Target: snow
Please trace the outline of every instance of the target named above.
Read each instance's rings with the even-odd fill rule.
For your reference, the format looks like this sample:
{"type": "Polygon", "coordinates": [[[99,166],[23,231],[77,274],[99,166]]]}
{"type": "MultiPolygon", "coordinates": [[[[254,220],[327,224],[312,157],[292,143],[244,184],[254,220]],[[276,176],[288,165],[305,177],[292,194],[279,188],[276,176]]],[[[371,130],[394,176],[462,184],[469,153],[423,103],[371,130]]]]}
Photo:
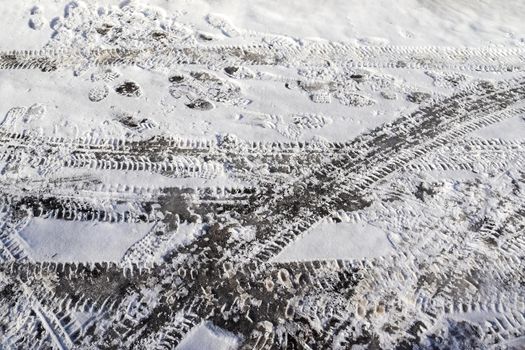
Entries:
{"type": "Polygon", "coordinates": [[[176,350],[202,350],[206,349],[221,350],[234,350],[238,348],[238,339],[231,334],[208,323],[201,323],[189,332],[186,336],[176,348],[176,350]]]}
{"type": "MultiPolygon", "coordinates": [[[[296,71],[282,67],[261,67],[263,76],[275,79],[249,80],[236,79],[234,83],[240,86],[244,98],[253,102],[247,106],[217,105],[213,111],[190,111],[170,95],[165,73],[136,67],[119,67],[114,70],[119,77],[108,84],[109,96],[98,102],[91,102],[88,98],[90,90],[101,85],[89,79],[98,69],[81,70],[78,76],[73,76],[70,71],[42,72],[35,70],[0,71],[0,95],[11,97],[0,102],[0,117],[14,107],[28,107],[27,103],[41,103],[47,111],[42,118],[23,123],[19,121],[10,127],[11,131],[34,130],[48,136],[83,137],[126,137],[131,132],[114,121],[118,113],[128,113],[137,118],[147,118],[154,123],[154,133],[213,139],[220,133],[236,133],[251,141],[286,141],[291,139],[310,140],[317,136],[332,141],[345,141],[411,110],[416,107],[399,96],[397,100],[382,99],[378,91],[371,95],[376,104],[359,108],[349,108],[338,103],[312,103],[303,91],[283,89],[278,79],[283,77],[292,81],[298,78],[296,71]],[[283,134],[276,129],[262,127],[254,115],[264,119],[270,115],[282,116],[284,125],[289,123],[292,114],[303,112],[330,117],[332,122],[321,128],[304,130],[298,135],[283,134]],[[138,99],[117,95],[114,90],[119,83],[126,80],[137,81],[143,93],[138,99]]],[[[334,0],[320,6],[312,2],[291,1],[283,4],[274,0],[258,0],[249,4],[242,2],[199,0],[175,3],[157,0],[135,2],[144,6],[152,6],[169,19],[173,18],[190,28],[215,34],[219,43],[235,43],[238,39],[224,37],[223,33],[210,25],[207,14],[218,16],[248,37],[251,32],[280,34],[302,39],[317,38],[369,45],[382,45],[386,43],[400,45],[498,46],[510,43],[514,46],[525,45],[525,34],[516,13],[523,4],[486,2],[474,6],[468,2],[436,2],[427,0],[377,1],[348,1],[334,0]],[[498,24],[505,13],[505,26],[498,24]]],[[[23,0],[5,8],[7,21],[0,42],[0,49],[40,49],[46,45],[70,48],[67,42],[73,34],[51,40],[52,32],[49,24],[38,30],[31,29],[28,24],[34,5],[39,7],[37,13],[49,23],[52,19],[64,17],[64,5],[59,2],[23,0]]],[[[423,91],[441,94],[449,90],[434,86],[431,79],[422,72],[392,70],[386,69],[380,73],[395,76],[402,91],[423,91]]],[[[105,0],[96,4],[83,3],[96,14],[98,6],[107,9],[121,2],[105,0]]],[[[175,72],[188,67],[173,67],[175,72]]],[[[195,71],[204,67],[194,66],[195,71]]],[[[473,78],[480,76],[470,72],[473,78]]]]}
{"type": "Polygon", "coordinates": [[[483,129],[478,130],[471,135],[475,137],[488,138],[498,138],[504,140],[521,140],[521,141],[525,139],[525,115],[517,115],[513,117],[496,124],[483,129]]]}
{"type": "MultiPolygon", "coordinates": [[[[187,109],[181,102],[169,95],[169,84],[165,75],[133,67],[120,67],[112,70],[119,74],[119,78],[109,84],[109,95],[101,101],[93,102],[88,99],[90,89],[99,86],[89,78],[98,69],[90,69],[81,76],[74,76],[68,71],[45,72],[33,71],[0,71],[0,77],[5,83],[0,86],[0,95],[10,95],[9,100],[0,101],[0,116],[5,116],[12,107],[29,107],[27,101],[43,105],[47,112],[40,118],[24,122],[20,120],[8,124],[4,121],[3,127],[16,132],[31,130],[47,136],[69,137],[122,138],[130,134],[130,130],[119,124],[115,118],[120,114],[128,114],[137,119],[147,118],[155,124],[149,133],[168,134],[186,138],[214,139],[217,134],[230,133],[243,135],[243,139],[254,141],[286,141],[291,139],[310,140],[315,136],[323,137],[330,141],[343,141],[398,117],[401,112],[409,110],[415,106],[399,98],[393,101],[381,98],[379,92],[374,93],[376,104],[356,109],[337,103],[324,104],[311,102],[307,94],[297,88],[293,90],[284,89],[282,82],[267,80],[234,81],[240,85],[244,98],[252,101],[249,106],[236,106],[217,104],[215,110],[200,112],[187,109]],[[262,127],[260,121],[272,115],[283,116],[283,123],[290,123],[292,114],[305,113],[330,116],[332,122],[321,128],[304,130],[297,136],[283,134],[272,128],[262,127]],[[113,89],[125,80],[136,81],[144,93],[138,98],[131,98],[118,95],[113,89]]],[[[422,74],[405,75],[400,82],[412,89],[432,90],[432,79],[422,74]]],[[[287,79],[297,79],[296,73],[288,72],[287,79]]],[[[264,68],[265,72],[271,74],[276,68],[264,68]]]]}
{"type": "Polygon", "coordinates": [[[365,222],[349,223],[333,223],[323,222],[309,231],[293,243],[284,249],[273,261],[277,262],[346,259],[353,259],[370,258],[384,256],[394,252],[394,250],[386,234],[380,229],[365,222]]]}
{"type": "MultiPolygon", "coordinates": [[[[97,311],[86,304],[73,311],[56,297],[41,301],[50,309],[68,312],[84,328],[75,347],[96,347],[120,320],[129,320],[138,339],[111,339],[122,348],[168,335],[171,326],[162,315],[157,323],[143,323],[154,311],[175,305],[203,321],[185,335],[177,350],[207,349],[232,350],[260,333],[277,343],[288,337],[307,349],[311,330],[335,324],[339,338],[350,342],[370,336],[383,348],[395,348],[414,328],[416,320],[426,326],[418,342],[440,332],[428,315],[435,314],[438,323],[448,318],[482,325],[507,309],[484,311],[495,295],[502,305],[515,293],[522,297],[523,273],[515,263],[523,259],[522,227],[525,120],[523,113],[489,126],[480,121],[471,133],[460,120],[452,125],[444,145],[425,141],[416,132],[404,133],[422,114],[413,114],[403,126],[365,134],[420,109],[428,100],[453,96],[479,80],[492,81],[503,101],[508,94],[510,108],[525,106],[510,100],[519,88],[506,82],[522,73],[525,44],[524,0],[327,0],[323,1],[139,0],[21,0],[0,4],[2,64],[17,65],[6,51],[50,49],[47,59],[54,63],[55,49],[64,51],[54,72],[13,66],[0,68],[0,132],[5,133],[0,160],[1,209],[0,260],[19,262],[117,262],[116,270],[130,265],[129,284],[118,281],[115,293],[135,302],[97,311]],[[74,204],[85,196],[97,207],[108,202],[117,211],[151,216],[157,223],[135,223],[57,220],[35,210],[47,197],[74,204]],[[89,61],[100,48],[124,49],[107,55],[138,55],[137,63],[124,60],[111,67],[89,61]],[[155,145],[148,149],[152,137],[207,141],[206,147],[192,149],[155,145]],[[174,64],[166,47],[191,49],[204,64],[174,64]],[[473,311],[447,313],[437,309],[442,301],[481,305],[473,311]],[[317,153],[277,144],[318,141],[328,146],[317,153]],[[338,57],[330,50],[347,43],[351,59],[338,57]],[[261,64],[256,58],[275,51],[278,64],[261,64]],[[492,61],[479,55],[449,48],[484,48],[492,61]],[[367,60],[380,45],[393,57],[367,60]],[[118,87],[129,81],[141,92],[124,95],[118,87]],[[295,216],[311,216],[318,223],[305,227],[295,216]],[[231,53],[248,47],[254,61],[231,53]],[[155,164],[147,170],[131,170],[127,164],[155,164]],[[169,198],[177,186],[193,195],[169,198]],[[285,264],[319,260],[346,260],[338,263],[285,264]],[[358,270],[359,282],[339,283],[358,270]],[[346,148],[329,142],[351,142],[361,135],[365,136],[346,148]],[[204,98],[209,109],[187,105],[204,98]],[[255,324],[243,327],[249,315],[257,313],[255,324]],[[327,212],[340,214],[338,224],[326,217],[327,212]],[[255,262],[261,270],[253,273],[244,264],[255,262]],[[203,71],[211,76],[202,80],[191,75],[203,71]],[[306,323],[287,317],[291,309],[306,323]],[[273,209],[298,209],[282,216],[273,209]],[[112,30],[101,34],[99,25],[109,24],[112,30]],[[313,185],[319,192],[300,198],[313,185]],[[66,138],[64,142],[44,141],[50,137],[66,138]],[[206,314],[194,307],[206,302],[206,314]],[[479,139],[515,141],[499,144],[479,139]],[[280,298],[290,298],[284,310],[280,298]],[[259,312],[260,304],[273,312],[259,312]],[[25,206],[29,197],[36,207],[25,206]]],[[[23,334],[23,329],[38,330],[29,315],[16,315],[18,307],[35,307],[19,295],[60,295],[60,281],[41,264],[40,276],[23,282],[9,272],[0,273],[0,293],[6,285],[24,289],[0,308],[0,327],[16,345],[57,336],[62,325],[49,324],[42,334],[23,334]]],[[[458,102],[458,115],[488,103],[498,111],[500,106],[488,97],[469,96],[458,102]]],[[[456,117],[447,104],[436,103],[439,120],[422,123],[427,129],[439,124],[436,135],[447,130],[438,123],[456,117]]],[[[71,295],[88,289],[81,274],[67,281],[71,295]]],[[[477,123],[474,113],[463,117],[477,123]]],[[[97,284],[87,294],[97,296],[97,284]]],[[[485,327],[483,336],[495,333],[485,327]]]]}
{"type": "MultiPolygon", "coordinates": [[[[521,1],[419,0],[402,0],[398,1],[378,0],[364,2],[359,0],[332,0],[324,2],[292,0],[284,2],[277,0],[257,0],[248,2],[221,0],[200,0],[169,2],[163,0],[135,1],[135,2],[156,7],[168,13],[179,13],[191,18],[201,18],[210,13],[227,18],[235,28],[261,32],[269,32],[303,38],[308,37],[339,41],[347,41],[352,39],[359,43],[381,44],[386,43],[394,44],[471,46],[504,45],[525,46],[525,35],[520,14],[525,13],[525,4],[521,1]]],[[[3,27],[3,39],[0,43],[0,49],[19,49],[38,48],[52,33],[49,22],[64,12],[63,3],[59,1],[31,0],[14,1],[2,8],[3,27]],[[35,30],[30,27],[31,9],[36,5],[41,8],[41,17],[45,23],[40,30],[35,30]]],[[[95,3],[101,7],[120,4],[121,0],[100,0],[95,3]]],[[[204,22],[199,25],[203,29],[210,30],[210,25],[204,22]]]]}
{"type": "Polygon", "coordinates": [[[62,220],[34,218],[19,233],[20,237],[24,240],[27,245],[30,257],[35,261],[80,262],[120,261],[128,248],[147,234],[152,225],[143,223],[136,224],[96,222],[79,222],[62,220]]]}
{"type": "Polygon", "coordinates": [[[82,175],[90,179],[99,180],[106,184],[113,185],[124,183],[130,186],[140,186],[147,187],[153,184],[157,187],[226,187],[248,185],[245,183],[231,178],[223,174],[219,174],[215,177],[211,178],[191,177],[169,177],[147,171],[134,172],[130,171],[125,172],[108,169],[92,169],[88,170],[74,169],[75,170],[67,169],[59,174],[62,176],[67,175],[75,176],[82,175]]]}

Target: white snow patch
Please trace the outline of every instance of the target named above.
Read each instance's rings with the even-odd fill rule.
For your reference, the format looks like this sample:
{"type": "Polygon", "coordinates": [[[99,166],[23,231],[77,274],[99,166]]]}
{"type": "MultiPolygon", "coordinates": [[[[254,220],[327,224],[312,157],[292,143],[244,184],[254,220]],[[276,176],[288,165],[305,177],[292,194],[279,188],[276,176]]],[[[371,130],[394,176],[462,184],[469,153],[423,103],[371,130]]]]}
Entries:
{"type": "Polygon", "coordinates": [[[468,170],[435,170],[431,171],[425,172],[425,175],[427,175],[435,181],[441,181],[445,180],[454,181],[452,180],[459,181],[467,181],[475,179],[479,177],[479,174],[473,172],[468,170]]]}
{"type": "MultiPolygon", "coordinates": [[[[211,31],[217,35],[224,35],[220,29],[212,27],[203,14],[210,13],[221,16],[229,27],[239,30],[266,32],[270,30],[279,34],[295,37],[313,37],[342,41],[357,37],[362,42],[387,42],[403,45],[426,45],[430,44],[459,46],[506,45],[523,46],[525,36],[521,14],[525,12],[525,2],[517,0],[496,1],[442,0],[410,0],[388,1],[333,0],[328,2],[308,1],[255,0],[249,1],[214,0],[170,1],[162,0],[142,0],[134,3],[154,7],[158,11],[183,14],[181,21],[191,21],[198,30],[211,31]]],[[[40,49],[52,34],[51,23],[53,18],[64,15],[64,5],[70,1],[19,0],[2,2],[2,40],[0,46],[2,50],[19,49],[40,49]],[[29,10],[36,5],[45,4],[40,18],[45,23],[40,30],[35,30],[27,23],[34,17],[29,10]]],[[[99,6],[109,10],[108,5],[118,5],[123,0],[99,0],[95,2],[85,1],[90,6],[99,6]]]]}
{"type": "Polygon", "coordinates": [[[38,218],[33,218],[29,224],[18,233],[27,245],[28,254],[34,261],[81,262],[112,261],[119,261],[131,245],[146,235],[153,225],[149,223],[137,223],[133,224],[125,223],[85,222],[38,218]]]}
{"type": "Polygon", "coordinates": [[[393,252],[394,248],[388,239],[386,233],[376,227],[364,222],[352,223],[330,223],[326,222],[317,226],[291,245],[284,249],[273,261],[278,262],[321,260],[362,258],[377,257],[387,255],[393,252]]]}
{"type": "Polygon", "coordinates": [[[201,323],[189,332],[186,336],[176,348],[176,350],[201,350],[205,349],[224,350],[230,350],[237,349],[239,345],[239,339],[232,334],[209,323],[201,323]]]}
{"type": "Polygon", "coordinates": [[[474,132],[470,135],[474,137],[489,138],[494,138],[506,140],[523,140],[525,137],[525,115],[518,115],[503,121],[478,130],[474,132]]]}

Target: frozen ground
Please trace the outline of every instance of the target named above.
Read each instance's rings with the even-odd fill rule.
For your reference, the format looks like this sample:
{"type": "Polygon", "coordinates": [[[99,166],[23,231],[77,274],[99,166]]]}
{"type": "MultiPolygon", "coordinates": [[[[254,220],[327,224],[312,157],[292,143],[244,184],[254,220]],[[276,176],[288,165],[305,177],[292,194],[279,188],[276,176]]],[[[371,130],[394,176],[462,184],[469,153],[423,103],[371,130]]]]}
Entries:
{"type": "Polygon", "coordinates": [[[0,309],[0,349],[525,349],[525,171],[525,30],[523,1],[402,0],[398,1],[210,1],[97,1],[26,0],[0,3],[0,309]]]}

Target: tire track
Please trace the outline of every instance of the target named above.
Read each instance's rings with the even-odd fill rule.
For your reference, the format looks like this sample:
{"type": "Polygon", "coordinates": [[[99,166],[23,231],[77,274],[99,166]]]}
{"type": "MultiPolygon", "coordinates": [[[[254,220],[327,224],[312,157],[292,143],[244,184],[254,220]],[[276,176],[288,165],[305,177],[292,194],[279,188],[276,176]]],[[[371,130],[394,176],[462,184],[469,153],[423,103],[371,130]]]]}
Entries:
{"type": "MultiPolygon", "coordinates": [[[[295,184],[286,184],[279,188],[266,189],[251,201],[253,209],[239,211],[242,225],[255,225],[257,229],[257,241],[266,243],[261,250],[254,243],[231,247],[213,236],[225,233],[219,228],[210,234],[213,239],[208,241],[200,240],[186,249],[196,253],[197,265],[189,265],[189,271],[177,274],[183,281],[182,285],[195,291],[202,289],[204,294],[187,297],[177,297],[171,302],[165,301],[162,305],[178,310],[189,304],[200,304],[192,311],[204,318],[210,317],[219,307],[236,313],[232,299],[238,294],[230,292],[240,284],[250,297],[253,293],[267,307],[267,311],[261,314],[261,305],[250,309],[258,312],[258,316],[248,315],[253,322],[243,321],[238,329],[247,331],[263,325],[264,319],[276,321],[280,316],[286,318],[290,311],[287,303],[294,296],[287,286],[290,282],[289,271],[273,270],[267,260],[320,219],[337,210],[354,211],[368,206],[365,195],[368,186],[402,168],[409,162],[469,131],[510,116],[514,111],[508,109],[525,98],[525,82],[519,79],[494,85],[483,83],[449,98],[437,105],[425,107],[411,115],[360,137],[345,151],[333,157],[328,164],[322,164],[295,184]],[[261,286],[257,282],[270,274],[282,288],[282,301],[277,303],[273,299],[274,291],[268,294],[260,294],[261,286]],[[242,258],[246,263],[234,262],[227,253],[248,251],[242,258]],[[231,273],[237,278],[224,279],[224,273],[231,273]],[[348,186],[349,179],[354,179],[354,184],[348,186]]],[[[169,269],[169,265],[160,265],[130,280],[115,277],[122,271],[119,267],[112,268],[113,278],[122,281],[126,295],[144,282],[145,276],[165,277],[173,274],[172,268],[185,269],[184,264],[176,263],[169,269]]],[[[82,273],[74,272],[79,279],[71,282],[66,290],[73,296],[75,290],[85,290],[100,296],[100,291],[89,290],[91,285],[107,272],[107,268],[102,267],[97,273],[86,271],[82,273]],[[79,288],[80,281],[85,279],[86,275],[92,274],[91,282],[81,282],[87,287],[79,288]]],[[[141,339],[153,331],[135,325],[132,332],[141,339]]],[[[233,326],[229,317],[214,320],[228,329],[233,326]]],[[[161,209],[169,209],[170,202],[161,203],[161,209]]],[[[324,289],[331,285],[318,281],[324,289]]],[[[255,344],[272,340],[257,340],[255,344]]]]}
{"type": "Polygon", "coordinates": [[[221,67],[240,65],[278,65],[282,66],[293,65],[307,66],[329,61],[333,64],[343,65],[354,68],[432,69],[450,69],[466,71],[502,72],[507,71],[524,71],[523,59],[525,50],[517,48],[511,49],[433,47],[357,46],[341,43],[325,43],[307,42],[301,45],[282,42],[277,43],[245,45],[237,46],[230,45],[216,46],[203,45],[189,46],[170,49],[160,49],[146,48],[133,50],[129,49],[113,49],[69,50],[9,51],[0,53],[0,69],[38,69],[44,72],[76,67],[81,63],[85,66],[125,66],[134,65],[146,68],[171,67],[175,65],[198,65],[217,66],[219,61],[221,67]]]}

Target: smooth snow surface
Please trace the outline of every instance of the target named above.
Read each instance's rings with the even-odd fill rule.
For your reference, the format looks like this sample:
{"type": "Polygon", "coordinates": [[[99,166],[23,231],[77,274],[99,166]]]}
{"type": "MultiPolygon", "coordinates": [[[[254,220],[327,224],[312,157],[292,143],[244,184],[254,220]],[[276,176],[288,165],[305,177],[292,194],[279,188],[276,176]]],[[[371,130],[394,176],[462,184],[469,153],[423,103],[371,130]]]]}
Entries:
{"type": "MultiPolygon", "coordinates": [[[[260,32],[268,32],[302,38],[319,38],[337,41],[354,41],[367,44],[443,45],[462,46],[510,45],[517,46],[525,46],[525,31],[523,27],[522,16],[525,11],[525,3],[520,1],[476,0],[402,0],[398,1],[380,0],[369,1],[353,0],[304,1],[300,0],[285,1],[275,0],[236,1],[224,0],[190,0],[182,1],[145,0],[134,2],[152,6],[168,13],[185,13],[196,18],[208,12],[226,17],[235,27],[260,32]]],[[[44,42],[52,33],[49,23],[52,19],[63,14],[63,5],[61,1],[30,0],[21,0],[3,7],[3,28],[4,38],[0,44],[0,49],[17,49],[38,48],[40,42],[44,42]],[[34,30],[28,24],[30,17],[30,9],[35,5],[41,5],[44,24],[40,30],[34,30]]],[[[93,6],[117,5],[123,1],[117,0],[98,0],[93,6]]]]}
{"type": "Polygon", "coordinates": [[[275,259],[276,262],[322,260],[351,259],[372,258],[387,255],[393,252],[394,250],[385,233],[380,229],[365,222],[351,223],[329,223],[323,222],[314,228],[282,251],[275,259]]]}
{"type": "Polygon", "coordinates": [[[518,115],[512,118],[510,118],[502,122],[480,130],[476,131],[473,135],[478,137],[490,139],[491,138],[499,138],[505,140],[525,140],[525,114],[521,115],[518,115]]]}
{"type": "Polygon", "coordinates": [[[68,262],[74,261],[83,262],[118,261],[122,258],[128,248],[147,234],[152,225],[148,224],[131,225],[126,223],[84,222],[33,218],[30,222],[19,234],[28,246],[32,258],[36,261],[45,261],[68,262]]]}

